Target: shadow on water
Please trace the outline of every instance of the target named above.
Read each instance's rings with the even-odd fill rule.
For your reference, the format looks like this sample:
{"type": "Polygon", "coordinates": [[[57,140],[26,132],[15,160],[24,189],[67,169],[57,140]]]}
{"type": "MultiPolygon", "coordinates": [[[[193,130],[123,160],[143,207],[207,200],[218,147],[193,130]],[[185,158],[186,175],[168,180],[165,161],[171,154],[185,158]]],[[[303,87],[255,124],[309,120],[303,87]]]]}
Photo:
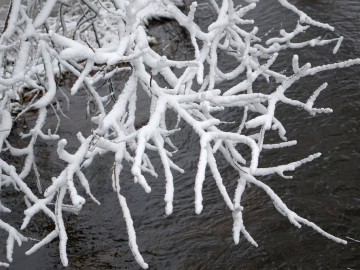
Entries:
{"type": "MultiPolygon", "coordinates": [[[[193,187],[199,151],[198,139],[192,130],[185,128],[173,139],[179,150],[174,160],[185,170],[185,174],[175,174],[175,189],[174,214],[165,217],[163,196],[164,192],[164,177],[161,173],[158,179],[149,179],[153,192],[147,195],[138,185],[134,186],[129,167],[125,167],[122,177],[123,186],[134,221],[140,250],[152,269],[360,269],[359,243],[350,240],[347,246],[332,242],[305,226],[298,230],[276,211],[265,193],[253,187],[247,190],[243,203],[245,225],[259,245],[256,249],[244,240],[236,247],[232,241],[232,215],[226,208],[212,178],[208,172],[204,189],[204,212],[198,216],[194,213],[194,198],[193,187]]],[[[289,207],[339,237],[360,239],[360,195],[359,191],[360,159],[359,123],[360,111],[360,67],[351,67],[304,80],[291,89],[291,96],[305,99],[326,80],[329,84],[328,89],[322,93],[317,102],[318,107],[331,107],[335,113],[313,117],[292,108],[280,106],[276,114],[286,125],[288,139],[298,139],[298,145],[289,151],[269,152],[265,154],[262,165],[279,164],[305,157],[316,152],[324,153],[321,158],[299,169],[292,180],[285,180],[276,176],[264,179],[284,201],[289,207]]],[[[97,160],[94,166],[86,170],[94,195],[102,202],[100,207],[89,201],[78,216],[67,216],[69,269],[139,269],[128,247],[125,226],[116,197],[111,188],[111,172],[112,156],[105,155],[97,160]]],[[[335,35],[343,35],[345,39],[338,55],[331,55],[332,48],[309,49],[300,51],[300,61],[310,61],[314,66],[360,56],[360,2],[356,0],[329,0],[323,1],[297,0],[292,2],[315,19],[329,23],[336,28],[335,35]]],[[[55,241],[28,258],[22,255],[30,245],[17,249],[15,259],[9,269],[62,269],[58,253],[58,242],[55,241]]],[[[150,30],[162,35],[161,39],[177,46],[173,46],[161,41],[156,46],[178,59],[190,59],[193,53],[180,28],[175,28],[173,22],[167,21],[162,24],[154,24],[150,30]]],[[[60,135],[69,141],[68,150],[75,150],[78,145],[74,135],[77,129],[88,135],[91,128],[84,112],[85,95],[80,93],[71,102],[70,120],[63,119],[60,135]]],[[[291,13],[285,13],[275,1],[263,1],[254,15],[257,25],[265,28],[264,34],[269,30],[276,31],[294,23],[291,13]]],[[[37,160],[45,184],[50,182],[49,177],[60,172],[63,164],[56,160],[56,143],[51,144],[39,143],[37,160]]],[[[43,216],[39,216],[27,232],[31,235],[44,235],[52,229],[43,216]]],[[[236,176],[227,164],[219,162],[219,167],[227,187],[234,189],[236,176]]],[[[199,19],[203,25],[208,25],[213,15],[204,4],[199,19]]],[[[279,69],[291,69],[288,65],[291,56],[288,52],[278,63],[279,69]]],[[[242,112],[234,110],[227,112],[226,121],[237,119],[242,112]]],[[[224,58],[219,58],[224,69],[231,63],[224,58]]],[[[325,34],[320,30],[315,28],[314,36],[325,34]]],[[[11,207],[20,214],[23,208],[11,207]]],[[[22,220],[14,220],[15,224],[20,224],[22,220]]],[[[31,124],[31,117],[25,121],[31,124]]],[[[158,163],[159,172],[163,171],[158,163]]]]}

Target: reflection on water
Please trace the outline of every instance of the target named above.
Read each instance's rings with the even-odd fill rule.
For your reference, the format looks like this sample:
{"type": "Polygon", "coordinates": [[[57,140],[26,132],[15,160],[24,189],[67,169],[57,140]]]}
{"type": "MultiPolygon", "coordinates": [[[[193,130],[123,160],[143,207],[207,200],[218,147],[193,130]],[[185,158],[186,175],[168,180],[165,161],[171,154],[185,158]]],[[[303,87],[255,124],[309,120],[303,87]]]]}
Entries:
{"type": "MultiPolygon", "coordinates": [[[[204,212],[199,216],[195,215],[193,207],[193,186],[199,148],[197,136],[189,129],[185,128],[174,139],[180,151],[176,154],[177,164],[186,170],[185,175],[175,174],[175,192],[174,213],[170,216],[164,216],[164,176],[150,180],[153,191],[148,195],[137,185],[133,185],[129,167],[125,169],[122,178],[138,235],[138,243],[141,251],[152,269],[356,269],[360,266],[359,243],[351,241],[345,246],[333,242],[305,227],[300,230],[293,226],[275,210],[271,202],[263,192],[255,188],[248,189],[243,204],[245,209],[244,220],[247,228],[259,245],[256,249],[244,240],[236,247],[232,241],[232,219],[211,177],[207,177],[204,192],[204,212]]],[[[351,67],[304,80],[291,90],[293,96],[307,98],[311,92],[325,81],[329,82],[329,88],[322,93],[317,102],[318,107],[332,107],[334,114],[313,117],[288,107],[280,107],[277,114],[287,127],[289,139],[297,139],[299,144],[290,151],[268,152],[262,164],[278,164],[317,152],[323,152],[323,157],[299,169],[292,180],[285,180],[275,176],[265,180],[275,190],[289,207],[318,224],[326,230],[338,236],[360,239],[360,197],[358,179],[360,172],[360,145],[359,138],[360,94],[359,67],[351,67]]],[[[69,216],[67,223],[69,239],[68,251],[70,264],[69,269],[139,269],[128,247],[125,225],[122,219],[116,196],[112,191],[110,180],[112,162],[110,155],[99,158],[95,166],[86,170],[94,195],[103,203],[100,207],[89,201],[79,216],[69,216]]],[[[321,1],[297,0],[292,2],[314,18],[335,26],[335,35],[343,35],[345,39],[341,49],[336,56],[331,55],[332,48],[309,49],[298,53],[302,62],[309,61],[314,65],[339,61],[360,56],[360,2],[356,0],[325,0],[321,1]]],[[[28,258],[18,254],[10,269],[62,269],[58,254],[58,244],[55,242],[28,258]]],[[[283,14],[276,1],[264,1],[254,14],[258,25],[265,27],[264,34],[269,30],[275,31],[294,22],[290,13],[283,14]]],[[[83,110],[84,97],[79,95],[72,101],[71,121],[63,119],[61,136],[71,139],[69,149],[77,147],[74,134],[79,128],[86,134],[90,130],[83,110]]],[[[177,57],[191,57],[192,51],[184,38],[178,39],[181,30],[174,30],[171,21],[153,28],[169,32],[162,38],[172,40],[177,38],[179,46],[162,48],[177,57]]],[[[62,164],[48,162],[48,155],[55,160],[55,153],[46,144],[40,145],[38,157],[44,180],[61,169],[62,164]]],[[[221,172],[228,187],[233,187],[235,175],[226,164],[220,164],[221,172]]],[[[51,229],[46,226],[45,217],[38,217],[36,224],[44,224],[43,227],[32,227],[30,233],[40,235],[51,229]]],[[[278,64],[279,68],[288,69],[289,55],[285,55],[278,64]]],[[[226,120],[236,119],[241,112],[233,110],[228,112],[226,120]]],[[[212,17],[201,16],[202,24],[207,25],[212,17]]],[[[315,30],[314,36],[326,34],[319,30],[315,30]]],[[[232,64],[223,58],[224,67],[232,64]]]]}

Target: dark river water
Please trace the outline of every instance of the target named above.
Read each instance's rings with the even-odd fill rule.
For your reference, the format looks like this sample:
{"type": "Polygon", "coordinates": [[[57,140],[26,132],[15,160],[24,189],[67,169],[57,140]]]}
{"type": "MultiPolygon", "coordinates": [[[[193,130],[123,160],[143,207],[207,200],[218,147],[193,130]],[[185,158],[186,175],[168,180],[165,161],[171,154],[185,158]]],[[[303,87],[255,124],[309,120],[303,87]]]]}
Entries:
{"type": "MultiPolygon", "coordinates": [[[[360,239],[360,139],[360,67],[356,66],[305,79],[290,90],[289,96],[305,99],[326,80],[330,85],[317,100],[318,107],[330,107],[334,110],[333,114],[313,116],[293,108],[282,106],[277,110],[279,119],[284,122],[288,132],[288,139],[297,139],[299,144],[291,149],[266,153],[260,165],[280,164],[305,157],[312,153],[321,152],[322,157],[298,169],[291,181],[275,176],[264,179],[291,209],[321,226],[324,230],[350,241],[346,245],[336,244],[305,226],[299,229],[278,213],[265,193],[257,188],[248,188],[243,202],[245,226],[260,246],[256,249],[242,238],[237,246],[232,241],[232,218],[209,174],[204,189],[204,212],[199,216],[195,214],[193,188],[199,152],[198,137],[186,127],[173,140],[180,150],[174,160],[186,171],[183,175],[175,173],[175,191],[174,212],[170,217],[164,214],[164,177],[160,174],[158,179],[149,179],[153,192],[147,195],[138,185],[134,185],[129,167],[125,167],[122,177],[137,234],[139,248],[151,269],[360,269],[360,243],[349,239],[360,239]]],[[[69,269],[139,269],[128,246],[126,229],[116,196],[111,187],[111,173],[112,157],[106,155],[99,158],[86,172],[94,194],[101,201],[101,207],[88,200],[80,214],[66,216],[68,243],[69,269]]],[[[296,51],[300,56],[300,62],[311,61],[312,66],[360,57],[360,0],[296,0],[291,2],[315,19],[333,25],[336,29],[334,36],[344,35],[344,41],[338,55],[332,55],[332,47],[296,51]]],[[[155,46],[176,59],[192,58],[193,53],[185,31],[175,27],[172,21],[151,25],[150,31],[164,40],[155,46]]],[[[33,242],[16,249],[14,261],[9,269],[63,269],[59,257],[58,242],[54,241],[30,257],[23,255],[33,242]]],[[[253,15],[263,34],[272,29],[276,34],[281,27],[294,27],[294,15],[284,10],[273,0],[262,2],[253,15]]],[[[80,129],[87,135],[91,127],[83,109],[85,95],[80,93],[71,101],[70,120],[63,119],[59,134],[69,140],[68,151],[75,150],[78,145],[75,134],[80,129]]],[[[44,185],[50,181],[50,176],[58,175],[64,164],[56,160],[56,144],[38,142],[37,161],[44,185]]],[[[39,215],[24,234],[35,236],[46,235],[53,227],[45,216],[39,215]]],[[[218,163],[226,186],[234,188],[236,175],[226,163],[218,163]]],[[[204,27],[213,19],[214,13],[204,5],[201,5],[198,20],[204,27]]],[[[13,205],[14,214],[0,216],[5,220],[11,220],[12,224],[21,224],[21,216],[15,214],[22,206],[13,205]]],[[[277,64],[280,69],[290,70],[289,61],[291,55],[288,51],[277,64]]],[[[226,121],[239,118],[240,111],[232,110],[227,112],[226,121]]],[[[320,29],[314,28],[309,35],[315,36],[327,34],[320,29]]],[[[16,127],[32,126],[32,116],[16,127]]],[[[224,57],[221,64],[225,69],[233,64],[224,57]]],[[[1,235],[0,252],[5,251],[5,236],[1,235]]],[[[2,197],[17,196],[15,192],[3,192],[2,197]]],[[[48,122],[56,121],[52,115],[48,122]]]]}

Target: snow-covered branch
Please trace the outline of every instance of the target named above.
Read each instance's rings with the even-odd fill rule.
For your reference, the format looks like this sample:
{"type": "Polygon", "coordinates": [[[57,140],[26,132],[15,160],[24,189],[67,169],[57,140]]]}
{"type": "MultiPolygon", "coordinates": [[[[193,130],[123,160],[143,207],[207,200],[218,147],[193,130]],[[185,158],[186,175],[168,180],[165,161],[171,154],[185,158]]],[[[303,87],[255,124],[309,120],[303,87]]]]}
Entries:
{"type": "MultiPolygon", "coordinates": [[[[234,218],[233,234],[235,244],[239,244],[240,232],[252,245],[258,245],[245,228],[243,217],[242,196],[249,184],[253,184],[266,192],[279,212],[285,216],[296,226],[307,225],[326,237],[340,243],[347,242],[324,231],[318,226],[290,210],[273,190],[258,177],[276,174],[289,179],[285,174],[319,157],[319,152],[297,160],[267,168],[258,167],[262,151],[294,146],[297,141],[287,141],[286,128],[276,116],[277,105],[281,103],[300,108],[312,115],[332,112],[331,108],[315,108],[316,99],[328,84],[321,84],[305,102],[291,98],[287,95],[297,81],[321,72],[360,64],[360,58],[313,67],[309,62],[300,67],[299,58],[295,53],[290,64],[293,73],[287,74],[274,69],[277,58],[285,50],[319,46],[333,46],[336,54],[341,44],[343,37],[305,39],[302,34],[316,27],[332,32],[334,28],[309,16],[285,0],[278,0],[279,5],[291,12],[299,19],[292,32],[281,29],[277,37],[260,37],[254,20],[248,18],[248,13],[257,8],[258,0],[247,0],[237,7],[232,0],[209,1],[217,16],[205,32],[195,23],[198,3],[191,3],[188,13],[179,9],[179,4],[168,0],[139,1],[105,0],[60,1],[48,0],[44,2],[13,0],[3,34],[0,38],[0,153],[25,158],[20,170],[0,157],[0,191],[12,187],[25,195],[26,208],[21,230],[25,229],[37,213],[44,212],[55,225],[55,229],[26,253],[31,254],[41,247],[58,238],[61,261],[67,267],[67,237],[63,211],[78,213],[87,200],[78,194],[79,185],[95,203],[100,204],[91,192],[90,185],[83,170],[92,164],[99,154],[112,153],[114,158],[112,177],[113,188],[117,195],[129,235],[129,245],[136,260],[143,269],[148,268],[139,250],[136,240],[136,232],[120,179],[124,163],[130,164],[135,184],[139,184],[146,192],[152,192],[146,175],[158,176],[158,170],[163,169],[165,177],[165,213],[169,216],[173,212],[174,180],[173,171],[184,172],[176,163],[176,147],[171,138],[184,126],[190,126],[200,138],[200,150],[197,172],[194,176],[195,212],[199,215],[203,209],[202,190],[205,183],[205,173],[208,166],[225,203],[234,218]],[[64,115],[59,100],[62,95],[71,100],[58,86],[64,73],[74,79],[68,81],[71,96],[82,90],[86,91],[97,110],[92,116],[93,131],[89,134],[76,133],[80,146],[73,154],[66,150],[67,141],[56,134],[57,130],[44,132],[49,111],[55,112],[60,125],[60,114],[64,115]],[[194,52],[192,60],[172,60],[152,48],[147,28],[148,21],[154,17],[172,18],[188,32],[194,52]],[[36,164],[35,150],[37,140],[58,140],[57,155],[66,165],[60,174],[52,178],[52,183],[43,190],[36,164]],[[20,148],[9,141],[13,124],[20,116],[25,116],[29,110],[37,110],[37,121],[27,134],[19,134],[28,146],[20,148]],[[236,191],[228,191],[216,163],[221,155],[238,174],[236,191]],[[135,125],[137,107],[137,100],[142,91],[151,101],[147,123],[140,127],[135,125]],[[128,74],[125,86],[105,96],[97,85],[115,78],[119,73],[128,74]],[[226,122],[226,114],[218,113],[234,107],[241,113],[238,120],[239,128],[230,132],[222,129],[222,123],[226,122]],[[223,71],[218,61],[220,53],[232,58],[238,64],[231,70],[223,71]],[[264,93],[255,91],[253,85],[263,78],[264,77],[273,91],[264,93]],[[279,142],[271,144],[266,141],[266,133],[271,130],[278,131],[279,142]],[[37,186],[40,197],[29,186],[29,175],[32,170],[37,177],[37,186]],[[162,168],[156,168],[150,152],[158,152],[162,168]],[[169,111],[175,112],[180,123],[169,122],[169,111]],[[68,193],[71,203],[70,207],[63,202],[68,193]],[[228,89],[219,86],[224,82],[232,82],[228,89]]],[[[20,244],[28,239],[11,226],[0,219],[0,229],[8,231],[7,258],[11,263],[14,240],[20,244]]],[[[0,202],[0,212],[10,212],[10,210],[0,202]]]]}

